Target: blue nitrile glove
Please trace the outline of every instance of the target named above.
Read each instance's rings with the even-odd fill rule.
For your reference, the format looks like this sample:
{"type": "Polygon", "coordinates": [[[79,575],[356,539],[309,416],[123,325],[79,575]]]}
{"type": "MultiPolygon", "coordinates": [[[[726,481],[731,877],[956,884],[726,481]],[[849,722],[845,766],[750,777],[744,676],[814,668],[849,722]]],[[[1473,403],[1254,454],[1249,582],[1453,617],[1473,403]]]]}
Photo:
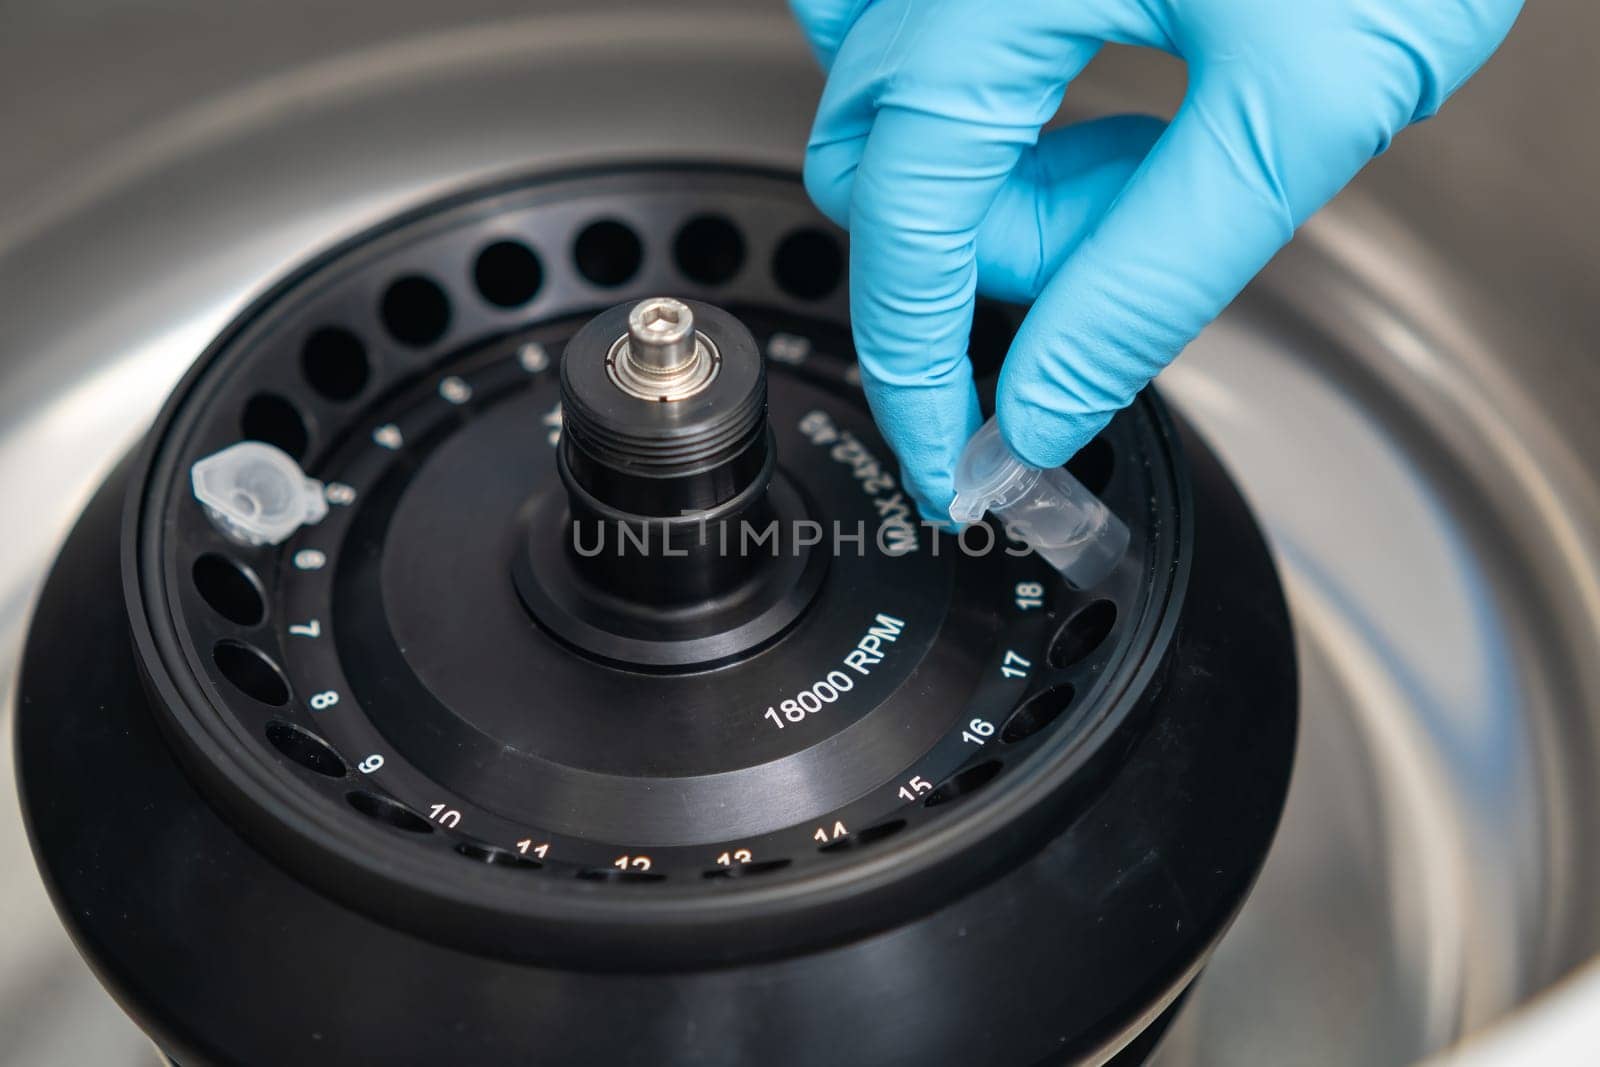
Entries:
{"type": "Polygon", "coordinates": [[[1500,44],[1521,6],[1520,0],[790,0],[829,74],[807,155],[805,183],[821,210],[850,231],[853,326],[869,401],[925,517],[946,518],[955,459],[981,421],[965,351],[975,293],[1034,304],[1012,346],[999,382],[998,417],[1013,451],[1037,467],[1058,466],[1083,445],[1236,296],[1305,219],[1333,196],[1403,128],[1433,114],[1500,44]],[[1189,63],[1189,92],[1170,128],[1145,117],[1110,118],[1042,133],[1068,86],[1105,41],[1145,45],[1179,55],[1189,63]]]}

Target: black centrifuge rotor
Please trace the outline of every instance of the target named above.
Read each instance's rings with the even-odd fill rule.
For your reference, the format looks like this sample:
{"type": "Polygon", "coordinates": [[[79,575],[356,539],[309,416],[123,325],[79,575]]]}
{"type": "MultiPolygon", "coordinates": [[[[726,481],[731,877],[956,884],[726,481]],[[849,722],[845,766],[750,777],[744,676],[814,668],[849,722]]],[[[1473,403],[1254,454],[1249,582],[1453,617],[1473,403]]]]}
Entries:
{"type": "MultiPolygon", "coordinates": [[[[1100,588],[1071,591],[1041,562],[995,549],[975,555],[917,522],[860,398],[843,321],[842,248],[789,179],[739,170],[683,169],[583,174],[505,188],[429,208],[336,250],[259,301],[188,375],[132,468],[125,465],[87,515],[50,583],[30,647],[18,752],[36,847],[59,904],[110,981],[179,1059],[343,1056],[376,1040],[398,1058],[813,1059],[830,1026],[905,1014],[856,1049],[862,1060],[1029,1061],[1119,1047],[1181,992],[1245,895],[1282,809],[1294,732],[1293,654],[1276,578],[1247,513],[1210,454],[1146,395],[1074,463],[1134,533],[1128,559],[1100,588]],[[772,491],[785,513],[865,537],[819,548],[779,578],[772,625],[684,652],[669,627],[610,644],[579,633],[558,609],[563,487],[559,353],[598,308],[659,292],[695,298],[720,347],[765,355],[772,491]],[[277,444],[329,485],[330,517],[279,548],[241,548],[210,524],[187,489],[191,465],[245,436],[277,444]],[[120,567],[129,614],[100,609],[89,632],[115,653],[85,678],[63,638],[87,582],[116,570],[115,498],[127,492],[120,567]],[[210,946],[202,971],[273,1008],[221,1010],[191,982],[200,938],[210,946]],[[260,916],[206,892],[193,863],[227,866],[260,916]],[[457,994],[395,1014],[400,991],[425,974],[448,976],[457,994]],[[187,856],[148,846],[160,811],[183,811],[187,856]],[[139,936],[92,918],[107,906],[142,909],[139,936]],[[85,814],[112,789],[125,798],[103,829],[85,814]],[[357,1004],[308,1038],[329,995],[357,1004]],[[344,972],[288,980],[331,952],[344,972]],[[95,771],[58,796],[66,759],[95,771]],[[284,931],[266,959],[254,923],[284,931]],[[100,730],[138,739],[121,755],[100,730]]],[[[1012,313],[983,308],[974,360],[1002,355],[1012,313]]]]}

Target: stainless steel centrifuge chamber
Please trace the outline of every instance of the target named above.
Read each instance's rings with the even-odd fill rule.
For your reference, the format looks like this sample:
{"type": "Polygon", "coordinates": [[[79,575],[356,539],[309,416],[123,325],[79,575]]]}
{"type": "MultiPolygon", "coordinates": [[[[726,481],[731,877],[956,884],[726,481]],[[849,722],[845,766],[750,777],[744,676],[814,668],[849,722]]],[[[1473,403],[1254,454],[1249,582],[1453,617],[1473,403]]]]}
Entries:
{"type": "MultiPolygon", "coordinates": [[[[1450,1049],[1472,1063],[1586,1062],[1600,1045],[1600,920],[1596,914],[1600,692],[1600,300],[1600,144],[1591,124],[1600,7],[1548,0],[1527,12],[1500,56],[1434,121],[1408,135],[1318,220],[1162,380],[1167,393],[1220,448],[1267,527],[1287,583],[1301,650],[1303,732],[1288,813],[1261,883],[1158,1054],[1159,1063],[1402,1064],[1450,1049]]],[[[0,14],[0,682],[9,703],[32,598],[70,521],[188,363],[248,299],[305,256],[443,191],[499,176],[603,161],[716,160],[798,168],[820,77],[778,2],[467,0],[447,7],[417,2],[23,3],[0,14]]],[[[153,1054],[76,957],[39,886],[9,790],[0,827],[6,924],[0,939],[0,1059],[26,1063],[152,1061],[153,1054]]],[[[1173,108],[1183,71],[1164,58],[1120,52],[1106,55],[1069,94],[1069,115],[1173,108]]]]}

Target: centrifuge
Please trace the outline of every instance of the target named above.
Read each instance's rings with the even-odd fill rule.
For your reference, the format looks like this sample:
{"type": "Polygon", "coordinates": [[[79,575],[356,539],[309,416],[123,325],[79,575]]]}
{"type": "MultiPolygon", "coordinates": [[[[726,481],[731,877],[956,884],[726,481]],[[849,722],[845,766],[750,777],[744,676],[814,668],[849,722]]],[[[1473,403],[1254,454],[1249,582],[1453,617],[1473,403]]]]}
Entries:
{"type": "MultiPolygon", "coordinates": [[[[842,238],[817,217],[792,175],[681,163],[544,175],[452,195],[326,251],[282,280],[223,330],[84,512],[45,588],[24,656],[17,735],[19,775],[34,846],[61,915],[109,988],[176,1062],[684,1062],[1032,1063],[1144,1056],[1246,897],[1270,845],[1290,780],[1297,707],[1294,646],[1275,570],[1251,514],[1206,444],[1150,392],[1074,460],[1073,472],[1129,529],[1116,564],[1077,586],[993,522],[952,533],[918,518],[866,408],[836,296],[845,284],[842,238]]],[[[1020,311],[988,306],[973,344],[984,367],[996,367],[1020,311]]]]}
{"type": "MultiPolygon", "coordinates": [[[[1547,1062],[1592,1043],[1600,684],[1600,480],[1596,476],[1594,144],[1581,137],[1591,11],[1561,3],[1528,10],[1502,52],[1438,116],[1399,139],[1070,469],[1130,535],[1111,573],[1074,588],[991,521],[957,536],[918,523],[854,378],[845,238],[814,213],[796,179],[822,76],[782,3],[521,0],[325,5],[242,0],[227,7],[12,4],[0,48],[7,111],[0,202],[0,665],[25,816],[0,819],[9,930],[0,968],[0,1058],[47,1062],[358,1060],[1050,1062],[1405,1064],[1462,1042],[1479,1063],[1547,1062]]],[[[1062,119],[1173,108],[1184,88],[1179,64],[1110,48],[1069,92],[1062,119]]],[[[970,349],[986,392],[1021,309],[980,305],[970,349]]]]}

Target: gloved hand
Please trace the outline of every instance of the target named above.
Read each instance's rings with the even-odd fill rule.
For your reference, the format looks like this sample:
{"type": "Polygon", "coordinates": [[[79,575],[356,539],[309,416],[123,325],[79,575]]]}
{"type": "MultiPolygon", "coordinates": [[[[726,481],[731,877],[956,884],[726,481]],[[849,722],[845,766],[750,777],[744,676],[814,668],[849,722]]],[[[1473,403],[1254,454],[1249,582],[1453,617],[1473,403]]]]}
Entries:
{"type": "Polygon", "coordinates": [[[822,211],[849,230],[854,330],[868,399],[926,518],[947,519],[955,458],[981,421],[965,351],[975,293],[1033,304],[1002,368],[997,405],[1002,434],[1021,458],[1044,468],[1065,462],[1228,304],[1303,222],[1408,125],[1429,116],[1481,65],[1510,29],[1522,0],[790,0],[829,75],[806,158],[805,184],[822,211]],[[1188,94],[1170,127],[1143,117],[1110,118],[1039,134],[1067,89],[1104,41],[1146,45],[1182,56],[1190,68],[1188,94]]]}

